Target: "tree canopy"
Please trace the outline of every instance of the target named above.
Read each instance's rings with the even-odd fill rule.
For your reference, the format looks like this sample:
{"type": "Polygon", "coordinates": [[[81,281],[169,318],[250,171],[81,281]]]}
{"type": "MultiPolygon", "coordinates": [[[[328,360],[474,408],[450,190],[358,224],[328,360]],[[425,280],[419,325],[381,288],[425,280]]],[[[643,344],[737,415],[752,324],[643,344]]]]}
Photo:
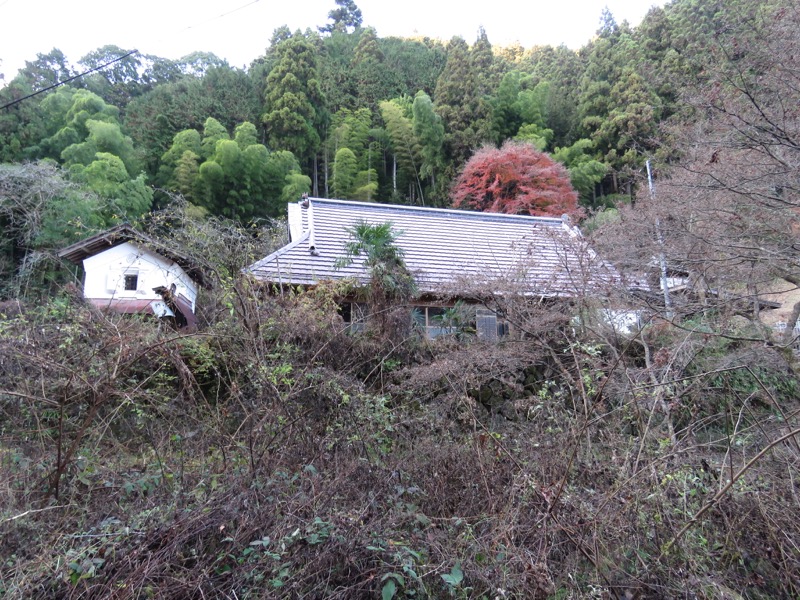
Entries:
{"type": "MultiPolygon", "coordinates": [[[[172,148],[176,134],[189,130],[201,131],[211,117],[231,136],[238,124],[253,123],[255,140],[270,152],[292,152],[314,195],[334,194],[338,152],[346,147],[356,156],[352,181],[342,188],[344,152],[338,162],[338,196],[435,206],[451,205],[450,188],[470,157],[485,144],[501,145],[509,140],[531,144],[567,166],[582,207],[591,210],[633,200],[645,177],[645,160],[672,160],[668,127],[694,118],[678,100],[681,90],[706,84],[714,65],[706,49],[714,45],[727,57],[736,57],[750,35],[742,23],[753,23],[757,15],[788,9],[786,0],[771,0],[756,10],[744,0],[719,0],[712,9],[693,0],[679,0],[651,11],[637,27],[616,20],[608,10],[599,15],[598,35],[577,51],[562,47],[498,47],[490,42],[490,32],[481,29],[474,40],[382,37],[364,21],[358,5],[351,0],[335,0],[323,26],[294,32],[284,25],[274,31],[262,56],[256,57],[248,70],[235,69],[210,52],[196,51],[178,60],[135,54],[50,93],[28,99],[0,113],[0,160],[11,162],[48,157],[66,165],[89,166],[97,152],[117,155],[134,181],[143,171],[146,185],[155,186],[155,205],[165,202],[164,189],[177,189],[169,182],[179,162],[182,194],[198,195],[188,184],[193,172],[216,153],[216,139],[208,138],[194,158],[172,148]]],[[[40,54],[0,91],[3,104],[125,54],[127,49],[108,44],[82,56],[76,66],[57,48],[40,54]]]]}
{"type": "Polygon", "coordinates": [[[579,216],[582,212],[577,202],[578,197],[570,182],[569,175],[565,167],[531,145],[517,142],[507,142],[499,149],[487,146],[477,152],[469,159],[454,185],[452,193],[454,207],[509,214],[523,214],[535,216],[579,216]]]}
{"type": "Polygon", "coordinates": [[[363,221],[348,229],[351,240],[346,243],[343,256],[336,261],[337,268],[348,266],[357,258],[362,258],[365,266],[369,271],[370,277],[369,296],[365,299],[373,303],[373,311],[379,314],[379,319],[383,320],[383,312],[390,301],[406,300],[412,297],[416,287],[413,275],[408,269],[405,263],[403,250],[396,242],[403,232],[394,228],[391,222],[373,224],[363,221]]]}

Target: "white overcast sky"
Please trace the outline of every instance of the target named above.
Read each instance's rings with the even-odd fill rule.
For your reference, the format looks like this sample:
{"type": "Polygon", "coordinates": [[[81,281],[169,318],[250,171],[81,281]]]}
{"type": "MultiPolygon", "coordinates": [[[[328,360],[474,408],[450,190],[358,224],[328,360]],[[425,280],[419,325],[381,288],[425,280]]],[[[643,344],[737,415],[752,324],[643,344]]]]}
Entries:
{"type": "MultiPolygon", "coordinates": [[[[130,3],[117,0],[0,0],[0,71],[8,82],[25,61],[56,48],[60,49],[73,64],[90,51],[107,44],[174,59],[195,51],[210,51],[237,67],[244,67],[263,53],[275,28],[285,24],[293,30],[327,24],[327,13],[336,6],[333,0],[138,0],[130,3]]],[[[380,37],[422,35],[446,40],[458,34],[471,44],[475,40],[480,26],[484,27],[491,43],[500,46],[518,41],[523,47],[564,44],[573,49],[581,47],[595,34],[603,7],[608,6],[618,22],[627,21],[637,26],[652,5],[664,5],[661,0],[355,0],[362,12],[364,24],[375,27],[380,37]]]]}

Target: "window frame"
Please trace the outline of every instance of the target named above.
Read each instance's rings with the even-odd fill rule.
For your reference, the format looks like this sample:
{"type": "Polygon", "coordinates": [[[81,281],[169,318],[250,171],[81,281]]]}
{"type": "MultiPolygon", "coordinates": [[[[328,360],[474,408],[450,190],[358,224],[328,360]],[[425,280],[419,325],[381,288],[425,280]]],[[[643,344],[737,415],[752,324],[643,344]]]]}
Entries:
{"type": "Polygon", "coordinates": [[[365,330],[368,313],[368,307],[366,303],[352,301],[340,302],[338,312],[350,332],[362,331],[365,330]]]}
{"type": "Polygon", "coordinates": [[[124,292],[137,292],[139,285],[139,272],[131,272],[129,273],[124,273],[123,276],[122,287],[124,292]],[[129,287],[132,285],[134,287],[129,287]]]}

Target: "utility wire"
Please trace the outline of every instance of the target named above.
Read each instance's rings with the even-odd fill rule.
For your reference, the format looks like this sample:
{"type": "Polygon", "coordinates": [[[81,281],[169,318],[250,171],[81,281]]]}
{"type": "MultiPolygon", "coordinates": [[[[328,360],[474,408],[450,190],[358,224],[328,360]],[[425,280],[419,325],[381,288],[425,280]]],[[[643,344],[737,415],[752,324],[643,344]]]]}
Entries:
{"type": "Polygon", "coordinates": [[[253,0],[248,3],[214,17],[212,17],[204,21],[190,25],[179,31],[178,34],[206,24],[225,17],[241,10],[259,2],[261,0],[253,0]]]}
{"type": "MultiPolygon", "coordinates": [[[[0,110],[9,108],[23,101],[40,94],[48,91],[82,77],[91,74],[132,55],[138,53],[138,50],[134,50],[126,54],[93,69],[76,75],[11,102],[1,107],[0,110]]],[[[225,17],[259,2],[261,0],[253,0],[248,3],[209,19],[186,27],[177,33],[181,33],[225,17]]],[[[1,7],[10,0],[4,0],[0,6],[1,7]]]]}
{"type": "Polygon", "coordinates": [[[90,70],[73,76],[57,83],[32,93],[28,95],[13,101],[1,107],[0,110],[9,108],[25,100],[43,93],[65,84],[79,78],[100,70],[123,59],[139,52],[138,50],[132,50],[130,52],[90,70]]]}

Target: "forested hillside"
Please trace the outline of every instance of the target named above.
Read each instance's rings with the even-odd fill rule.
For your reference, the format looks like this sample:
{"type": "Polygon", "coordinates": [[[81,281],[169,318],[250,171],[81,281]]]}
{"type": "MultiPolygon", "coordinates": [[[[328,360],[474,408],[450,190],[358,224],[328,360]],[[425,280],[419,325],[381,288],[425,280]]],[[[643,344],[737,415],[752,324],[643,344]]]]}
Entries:
{"type": "Polygon", "coordinates": [[[39,55],[0,91],[0,499],[0,598],[541,598],[647,598],[760,599],[800,597],[798,316],[800,312],[800,6],[789,0],[675,0],[652,10],[636,28],[603,12],[596,36],[577,52],[564,47],[495,47],[484,30],[473,41],[378,37],[351,0],[340,0],[316,30],[278,29],[245,72],[201,50],[176,62],[107,45],[73,63],[57,49],[39,55]],[[528,290],[475,281],[472,301],[506,318],[512,333],[498,344],[480,340],[460,301],[438,316],[454,333],[428,340],[409,317],[415,285],[387,224],[382,244],[359,241],[349,247],[366,253],[374,274],[363,300],[373,310],[360,334],[348,331],[337,304],[360,290],[330,282],[312,289],[263,289],[241,273],[243,268],[285,244],[285,206],[303,195],[573,218],[596,252],[621,273],[613,289],[567,298],[532,298],[528,290]],[[57,258],[57,250],[118,223],[130,222],[163,247],[193,259],[205,274],[196,331],[175,330],[156,320],[102,312],[82,301],[77,270],[57,258]],[[107,63],[112,64],[62,85],[55,84],[107,63]]]}
{"type": "Polygon", "coordinates": [[[661,137],[659,125],[680,112],[680,93],[702,81],[710,54],[733,18],[745,18],[749,3],[705,3],[682,1],[653,9],[636,29],[604,12],[596,37],[576,52],[563,47],[493,47],[486,31],[473,40],[450,40],[379,38],[346,1],[321,31],[276,29],[265,50],[245,72],[201,51],[176,62],[107,45],[83,57],[65,57],[58,49],[44,50],[0,92],[1,105],[123,56],[111,65],[54,90],[10,106],[0,113],[0,159],[7,164],[51,158],[96,192],[109,195],[109,183],[135,182],[141,174],[148,185],[180,194],[209,211],[245,219],[280,215],[285,196],[303,188],[317,195],[448,206],[450,184],[472,154],[486,144],[498,146],[510,139],[532,143],[567,166],[586,207],[613,206],[620,194],[631,196],[646,159],[656,157],[661,137]],[[298,174],[285,191],[287,174],[298,174]],[[216,148],[220,138],[237,142],[216,148]],[[114,156],[95,157],[97,150],[114,156]]]}

